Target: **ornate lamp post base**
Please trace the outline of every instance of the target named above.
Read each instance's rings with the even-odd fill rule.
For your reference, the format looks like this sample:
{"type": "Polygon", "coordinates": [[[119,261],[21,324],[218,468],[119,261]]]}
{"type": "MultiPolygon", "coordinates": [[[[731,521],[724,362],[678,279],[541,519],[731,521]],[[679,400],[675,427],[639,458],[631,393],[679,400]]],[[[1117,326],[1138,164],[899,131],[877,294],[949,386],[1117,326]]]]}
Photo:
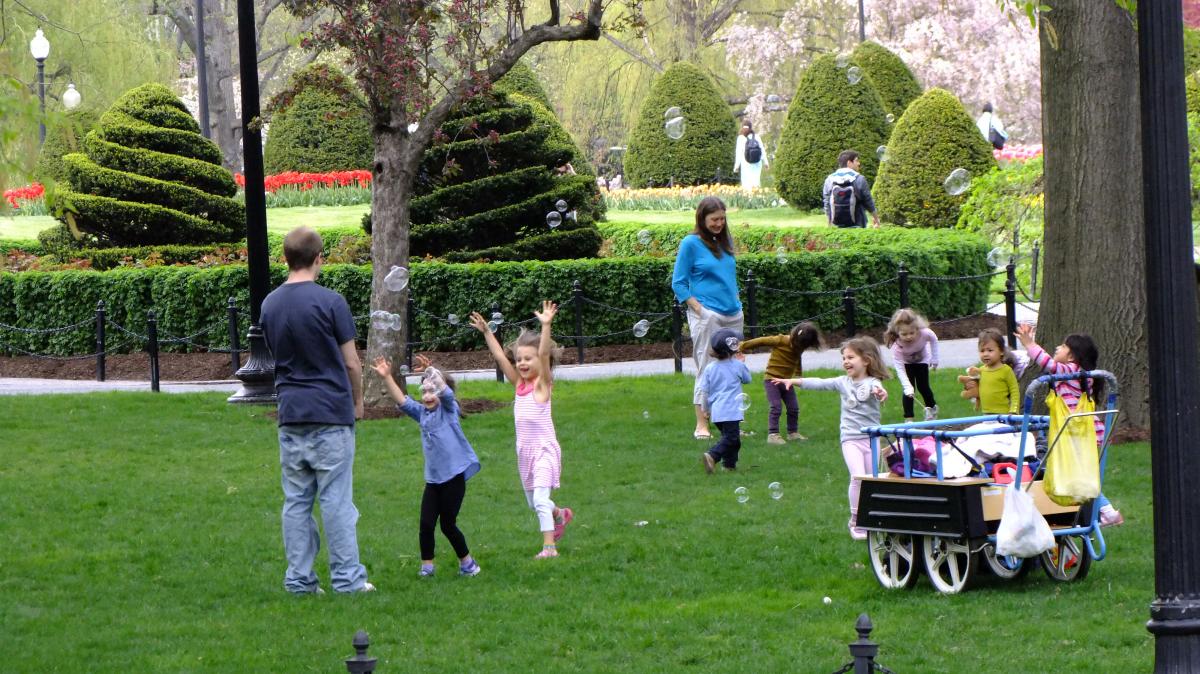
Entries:
{"type": "Polygon", "coordinates": [[[261,327],[256,322],[249,327],[248,336],[250,348],[248,361],[234,374],[242,383],[241,388],[226,400],[230,403],[276,404],[278,400],[274,384],[274,374],[275,366],[272,355],[267,347],[261,327]]]}

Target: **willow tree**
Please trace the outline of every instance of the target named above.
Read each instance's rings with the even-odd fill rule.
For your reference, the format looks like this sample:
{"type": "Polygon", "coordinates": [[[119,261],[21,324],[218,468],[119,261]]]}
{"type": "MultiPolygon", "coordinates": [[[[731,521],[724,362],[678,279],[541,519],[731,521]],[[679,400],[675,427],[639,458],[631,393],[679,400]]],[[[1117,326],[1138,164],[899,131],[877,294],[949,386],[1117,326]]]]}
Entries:
{"type": "MultiPolygon", "coordinates": [[[[459,105],[486,91],[531,49],[541,43],[600,39],[604,12],[615,0],[588,0],[585,10],[563,17],[559,0],[545,0],[540,22],[534,23],[533,2],[509,0],[287,0],[291,11],[304,18],[327,10],[334,16],[303,40],[306,48],[343,49],[367,99],[375,148],[372,189],[372,275],[371,309],[403,314],[408,291],[389,292],[382,281],[393,266],[409,266],[410,201],[424,154],[433,142],[436,131],[459,105]]],[[[399,335],[371,326],[368,338],[368,353],[373,357],[405,343],[409,326],[404,325],[399,335]]],[[[372,399],[380,397],[379,381],[371,380],[367,396],[372,399]]]]}

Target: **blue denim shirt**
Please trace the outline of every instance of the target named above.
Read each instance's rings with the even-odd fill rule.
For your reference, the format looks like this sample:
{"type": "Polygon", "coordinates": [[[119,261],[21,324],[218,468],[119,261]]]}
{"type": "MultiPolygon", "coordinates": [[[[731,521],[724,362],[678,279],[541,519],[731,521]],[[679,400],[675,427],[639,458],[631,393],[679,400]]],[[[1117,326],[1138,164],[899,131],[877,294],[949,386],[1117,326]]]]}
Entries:
{"type": "Polygon", "coordinates": [[[746,365],[737,359],[728,358],[723,360],[713,360],[705,367],[698,384],[698,388],[705,392],[707,404],[711,419],[715,423],[729,421],[741,421],[744,417],[739,398],[742,391],[742,384],[750,383],[751,375],[746,365]]]}
{"type": "Polygon", "coordinates": [[[397,408],[420,424],[425,464],[424,474],[427,484],[442,484],[462,473],[467,481],[480,470],[481,465],[472,447],[465,437],[460,424],[458,404],[453,391],[447,387],[440,395],[440,404],[432,410],[426,409],[422,404],[410,397],[397,408]]]}

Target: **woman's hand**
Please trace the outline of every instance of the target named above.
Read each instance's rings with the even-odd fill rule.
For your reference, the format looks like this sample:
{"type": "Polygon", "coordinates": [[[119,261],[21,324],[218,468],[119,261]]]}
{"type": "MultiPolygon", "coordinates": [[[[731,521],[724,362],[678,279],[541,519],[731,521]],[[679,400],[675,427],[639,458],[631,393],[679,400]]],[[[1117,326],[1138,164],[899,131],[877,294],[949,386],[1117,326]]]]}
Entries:
{"type": "Polygon", "coordinates": [[[551,301],[545,300],[543,303],[541,312],[535,310],[534,314],[539,320],[542,325],[547,325],[551,323],[557,312],[557,305],[551,301]]]}
{"type": "Polygon", "coordinates": [[[413,370],[416,373],[420,373],[433,366],[431,360],[426,356],[418,353],[414,358],[415,363],[413,370]]]}

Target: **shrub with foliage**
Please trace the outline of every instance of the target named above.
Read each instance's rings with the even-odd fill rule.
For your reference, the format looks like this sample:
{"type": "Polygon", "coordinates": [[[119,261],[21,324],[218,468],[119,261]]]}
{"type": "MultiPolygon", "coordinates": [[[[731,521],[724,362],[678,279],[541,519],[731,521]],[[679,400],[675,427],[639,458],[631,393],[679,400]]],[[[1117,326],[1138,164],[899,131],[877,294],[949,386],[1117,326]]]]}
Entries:
{"type": "Polygon", "coordinates": [[[983,175],[997,166],[991,146],[980,134],[973,120],[953,94],[941,89],[931,89],[911,104],[906,112],[897,122],[888,146],[889,160],[883,163],[873,193],[880,217],[886,222],[913,227],[952,227],[957,223],[960,209],[967,195],[949,195],[943,181],[957,168],[964,168],[972,178],[983,175]]]}
{"type": "Polygon", "coordinates": [[[199,127],[178,97],[160,84],[147,84],[124,93],[101,117],[97,126],[85,137],[84,152],[64,155],[70,189],[60,192],[59,197],[70,213],[63,216],[82,232],[94,236],[101,246],[129,246],[163,244],[197,244],[235,240],[245,228],[244,210],[232,197],[237,190],[232,176],[221,167],[221,153],[216,144],[200,135],[199,127]]]}
{"type": "Polygon", "coordinates": [[[894,53],[876,42],[867,41],[859,44],[852,53],[852,63],[859,66],[869,82],[879,95],[882,102],[885,113],[892,114],[897,120],[911,102],[922,94],[921,86],[907,65],[894,53]]]}
{"type": "Polygon", "coordinates": [[[1007,163],[1004,167],[990,171],[972,181],[970,195],[962,206],[957,224],[958,228],[982,235],[994,246],[1006,252],[1018,254],[1017,276],[1023,288],[1031,288],[1031,255],[1034,242],[1043,240],[1044,226],[1043,159],[1038,157],[1025,161],[1007,163]],[[1018,250],[1013,250],[1014,234],[1018,243],[1018,250]]]}
{"type": "Polygon", "coordinates": [[[93,110],[78,109],[69,112],[58,119],[57,123],[48,127],[45,141],[41,148],[34,172],[35,179],[40,181],[67,182],[67,167],[61,161],[64,155],[83,151],[85,137],[97,123],[98,115],[93,110]]]}
{"type": "Polygon", "coordinates": [[[880,96],[865,78],[854,84],[849,81],[848,68],[839,68],[833,55],[826,54],[814,60],[802,76],[797,92],[789,107],[775,164],[776,187],[780,195],[795,208],[806,210],[822,207],[822,190],[825,178],[837,168],[837,157],[843,150],[858,150],[862,162],[860,170],[873,185],[878,165],[876,148],[884,144],[888,136],[886,116],[880,96]]]}
{"type": "Polygon", "coordinates": [[[1196,71],[1186,77],[1185,86],[1187,112],[1190,114],[1200,113],[1200,71],[1196,71]]]}
{"type": "Polygon", "coordinates": [[[307,67],[293,77],[288,89],[273,98],[269,108],[271,119],[264,151],[264,169],[269,175],[292,171],[312,173],[370,168],[373,162],[374,148],[370,120],[365,103],[348,78],[324,64],[307,67]]]}
{"type": "Polygon", "coordinates": [[[553,109],[550,99],[533,70],[523,62],[518,61],[511,69],[494,84],[494,90],[500,92],[509,94],[514,93],[522,94],[540,103],[549,110],[553,109]]]}
{"type": "Polygon", "coordinates": [[[628,149],[624,157],[625,183],[633,188],[674,185],[694,185],[712,182],[720,175],[725,179],[732,178],[733,156],[737,132],[737,124],[720,92],[710,78],[696,65],[684,61],[673,64],[656,80],[641,107],[636,125],[629,135],[628,149]],[[672,108],[679,108],[685,124],[683,135],[678,139],[669,138],[665,130],[665,113],[672,108]]]}

